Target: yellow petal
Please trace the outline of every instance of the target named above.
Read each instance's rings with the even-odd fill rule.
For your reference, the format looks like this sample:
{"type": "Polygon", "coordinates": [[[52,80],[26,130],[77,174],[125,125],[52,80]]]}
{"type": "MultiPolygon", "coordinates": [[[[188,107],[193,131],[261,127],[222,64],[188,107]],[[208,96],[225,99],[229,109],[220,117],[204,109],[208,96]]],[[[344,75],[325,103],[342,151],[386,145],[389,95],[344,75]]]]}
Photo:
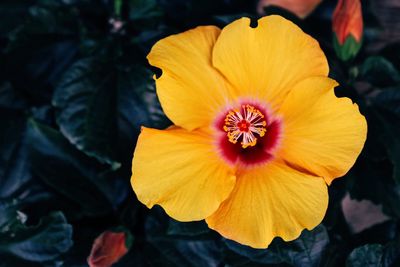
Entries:
{"type": "Polygon", "coordinates": [[[254,28],[250,27],[250,18],[243,18],[235,21],[224,28],[215,44],[213,54],[213,64],[241,94],[264,99],[274,110],[278,107],[293,85],[299,81],[310,76],[320,75],[327,76],[329,70],[326,58],[317,41],[302,31],[297,25],[277,15],[264,17],[258,20],[258,26],[254,28]]]}
{"type": "Polygon", "coordinates": [[[162,75],[156,81],[157,94],[161,103],[163,109],[167,116],[177,125],[190,130],[207,125],[213,117],[214,111],[224,105],[229,94],[225,80],[220,75],[211,65],[211,58],[213,46],[220,32],[219,28],[212,26],[203,26],[178,34],[170,36],[159,41],[154,45],[148,56],[149,63],[154,66],[162,69],[162,75]]]}
{"type": "Polygon", "coordinates": [[[196,131],[190,132],[176,127],[165,130],[159,130],[143,128],[138,140],[133,160],[131,184],[139,200],[150,208],[156,204],[162,206],[169,215],[176,220],[183,221],[201,220],[213,213],[218,207],[222,201],[226,199],[234,187],[235,179],[233,171],[219,159],[207,133],[196,131]]]}
{"type": "Polygon", "coordinates": [[[311,176],[297,171],[281,163],[273,162],[259,168],[244,170],[238,175],[236,185],[229,198],[223,202],[217,211],[206,220],[210,228],[215,230],[225,237],[254,248],[266,248],[277,235],[287,241],[297,238],[304,228],[311,229],[318,225],[324,217],[327,208],[328,200],[327,186],[322,178],[311,176]]]}
{"type": "Polygon", "coordinates": [[[297,168],[324,178],[329,185],[334,178],[343,176],[352,166],[356,160],[362,149],[366,138],[367,129],[366,120],[360,113],[357,105],[352,103],[349,98],[336,98],[333,88],[338,84],[335,81],[325,77],[314,77],[305,80],[297,84],[293,89],[283,104],[280,111],[283,117],[283,130],[281,157],[297,168]]]}

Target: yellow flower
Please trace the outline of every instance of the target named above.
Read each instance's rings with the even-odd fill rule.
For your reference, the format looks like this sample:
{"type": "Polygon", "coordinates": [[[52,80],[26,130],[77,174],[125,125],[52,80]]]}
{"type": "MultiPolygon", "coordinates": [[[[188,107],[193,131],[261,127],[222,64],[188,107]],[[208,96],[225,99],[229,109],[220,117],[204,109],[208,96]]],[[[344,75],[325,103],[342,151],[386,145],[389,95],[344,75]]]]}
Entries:
{"type": "Polygon", "coordinates": [[[328,202],[327,186],[332,180],[345,174],[353,165],[363,146],[366,136],[366,120],[349,98],[337,98],[334,93],[335,81],[327,77],[329,69],[326,58],[316,41],[291,22],[279,16],[269,16],[260,19],[256,28],[250,27],[250,19],[243,18],[233,22],[222,30],[213,26],[202,26],[161,40],[154,45],[148,57],[150,64],[162,70],[162,75],[156,79],[157,93],[165,113],[175,125],[165,130],[143,128],[138,140],[133,161],[131,182],[138,199],[148,207],[158,204],[173,218],[180,221],[192,221],[205,219],[209,227],[219,232],[222,236],[255,248],[266,248],[275,236],[290,240],[296,239],[304,228],[311,229],[318,225],[324,217],[328,202]]]}

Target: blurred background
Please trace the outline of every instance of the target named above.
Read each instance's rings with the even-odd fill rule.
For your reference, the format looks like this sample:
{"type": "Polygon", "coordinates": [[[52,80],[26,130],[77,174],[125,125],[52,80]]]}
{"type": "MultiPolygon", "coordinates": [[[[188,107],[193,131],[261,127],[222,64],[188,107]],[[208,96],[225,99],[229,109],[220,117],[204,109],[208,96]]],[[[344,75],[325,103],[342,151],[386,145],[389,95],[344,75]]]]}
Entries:
{"type": "Polygon", "coordinates": [[[201,0],[1,0],[0,6],[0,267],[73,266],[238,266],[400,266],[400,237],[399,233],[400,199],[400,0],[361,0],[338,1],[334,0],[201,0]],[[360,106],[360,110],[367,118],[369,130],[366,145],[356,164],[346,176],[335,181],[329,189],[330,203],[323,223],[312,231],[304,231],[298,240],[286,243],[277,237],[267,250],[257,250],[226,240],[207,228],[205,222],[180,223],[170,218],[159,208],[148,209],[137,201],[129,183],[132,156],[141,125],[162,129],[172,124],[164,115],[156,96],[152,75],[160,71],[149,66],[146,57],[153,44],[161,38],[201,25],[216,25],[221,27],[238,18],[246,16],[256,19],[265,14],[279,14],[291,20],[319,41],[329,61],[330,75],[340,83],[335,94],[349,97],[360,106]]]}

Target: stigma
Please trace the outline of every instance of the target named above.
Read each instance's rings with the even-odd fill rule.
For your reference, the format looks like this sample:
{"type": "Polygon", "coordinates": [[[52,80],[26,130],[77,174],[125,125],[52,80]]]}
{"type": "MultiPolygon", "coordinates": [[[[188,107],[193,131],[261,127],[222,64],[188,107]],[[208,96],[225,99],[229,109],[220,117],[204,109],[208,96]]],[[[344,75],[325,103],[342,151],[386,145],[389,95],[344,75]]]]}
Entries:
{"type": "Polygon", "coordinates": [[[264,114],[258,109],[251,105],[247,104],[245,105],[241,105],[240,109],[233,109],[228,112],[225,118],[224,123],[223,129],[227,134],[228,139],[231,143],[236,144],[239,140],[242,147],[245,148],[257,145],[257,138],[265,136],[267,123],[266,123],[264,114]]]}

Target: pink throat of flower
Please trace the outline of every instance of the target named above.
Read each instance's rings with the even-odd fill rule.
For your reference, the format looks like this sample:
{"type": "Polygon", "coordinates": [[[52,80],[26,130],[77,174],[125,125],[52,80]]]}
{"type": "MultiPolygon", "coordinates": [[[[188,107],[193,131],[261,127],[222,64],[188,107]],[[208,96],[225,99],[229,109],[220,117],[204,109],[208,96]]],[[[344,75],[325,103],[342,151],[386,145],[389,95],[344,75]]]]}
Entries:
{"type": "Polygon", "coordinates": [[[216,146],[222,157],[225,160],[230,164],[245,166],[252,166],[266,163],[274,157],[275,151],[280,142],[281,130],[281,119],[272,116],[271,112],[262,104],[252,101],[243,101],[238,105],[232,106],[224,111],[215,121],[216,133],[216,146]]]}

